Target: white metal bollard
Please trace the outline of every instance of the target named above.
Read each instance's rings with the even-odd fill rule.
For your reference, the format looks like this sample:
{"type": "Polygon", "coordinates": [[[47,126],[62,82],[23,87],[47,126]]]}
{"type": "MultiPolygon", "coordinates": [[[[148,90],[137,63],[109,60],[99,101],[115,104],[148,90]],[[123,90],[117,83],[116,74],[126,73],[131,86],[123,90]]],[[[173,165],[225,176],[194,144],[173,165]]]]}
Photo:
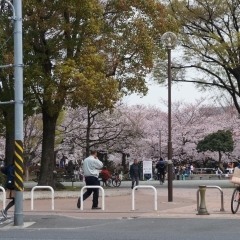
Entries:
{"type": "Polygon", "coordinates": [[[3,194],[3,209],[5,209],[6,201],[6,191],[5,190],[1,185],[0,188],[2,190],[3,194]]]}
{"type": "Polygon", "coordinates": [[[156,188],[152,186],[149,186],[145,185],[147,186],[141,185],[137,186],[135,186],[132,190],[132,211],[136,210],[135,209],[135,189],[140,188],[150,188],[154,190],[154,210],[157,211],[157,192],[156,188]]]}
{"type": "Polygon", "coordinates": [[[33,198],[34,190],[37,189],[50,189],[52,193],[52,210],[54,210],[54,189],[52,187],[48,186],[36,186],[32,188],[31,193],[31,210],[33,210],[33,204],[34,206],[33,202],[33,198]]]}
{"type": "Polygon", "coordinates": [[[102,210],[105,210],[105,193],[104,189],[100,186],[86,186],[82,187],[82,188],[80,192],[81,209],[82,211],[83,209],[83,190],[89,188],[96,188],[101,189],[102,193],[102,210]]]}

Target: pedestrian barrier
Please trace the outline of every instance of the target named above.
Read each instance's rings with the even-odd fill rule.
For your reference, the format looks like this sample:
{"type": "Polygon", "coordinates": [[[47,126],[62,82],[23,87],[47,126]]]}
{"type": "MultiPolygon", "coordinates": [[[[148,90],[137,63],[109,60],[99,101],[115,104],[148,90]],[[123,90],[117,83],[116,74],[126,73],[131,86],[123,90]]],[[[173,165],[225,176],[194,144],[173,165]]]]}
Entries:
{"type": "Polygon", "coordinates": [[[3,194],[3,209],[5,209],[6,201],[6,191],[5,190],[1,185],[0,188],[2,190],[3,194]]]}
{"type": "Polygon", "coordinates": [[[91,189],[96,188],[101,189],[102,193],[102,210],[105,210],[105,193],[104,189],[100,186],[86,186],[82,187],[82,188],[80,192],[80,198],[81,206],[81,210],[83,210],[83,190],[89,188],[93,188],[91,189]]]}
{"type": "Polygon", "coordinates": [[[50,189],[52,194],[52,210],[54,210],[54,189],[52,187],[48,186],[36,186],[32,188],[31,193],[31,210],[33,210],[34,206],[33,200],[34,194],[34,190],[37,189],[50,189]]]}
{"type": "Polygon", "coordinates": [[[136,210],[135,209],[135,189],[140,188],[150,188],[154,190],[154,209],[156,212],[157,208],[157,192],[156,188],[152,186],[148,186],[138,185],[139,186],[135,186],[132,190],[132,211],[136,210]]]}
{"type": "MultiPolygon", "coordinates": [[[[223,194],[223,190],[218,186],[206,186],[206,188],[215,188],[219,190],[221,194],[221,207],[220,211],[225,211],[224,208],[224,203],[223,194]]],[[[198,188],[197,193],[197,211],[199,211],[199,194],[200,190],[198,188]]]]}

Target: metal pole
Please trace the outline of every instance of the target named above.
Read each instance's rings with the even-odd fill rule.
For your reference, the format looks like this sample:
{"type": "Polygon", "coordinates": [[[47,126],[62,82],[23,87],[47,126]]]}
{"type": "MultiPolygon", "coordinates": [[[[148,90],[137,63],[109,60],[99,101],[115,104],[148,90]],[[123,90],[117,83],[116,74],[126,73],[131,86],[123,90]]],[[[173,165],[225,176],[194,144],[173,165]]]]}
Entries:
{"type": "Polygon", "coordinates": [[[172,79],[171,72],[171,48],[168,48],[168,202],[172,202],[173,200],[173,195],[172,176],[172,144],[171,127],[171,83],[172,79]]]}
{"type": "Polygon", "coordinates": [[[159,145],[160,157],[162,156],[161,153],[161,130],[159,130],[159,145]]]}
{"type": "Polygon", "coordinates": [[[22,36],[22,0],[13,0],[13,4],[15,11],[16,17],[14,23],[14,76],[15,98],[15,151],[14,155],[15,165],[15,200],[14,223],[15,226],[23,226],[23,67],[22,36]]]}
{"type": "Polygon", "coordinates": [[[198,211],[197,215],[209,215],[209,214],[206,208],[205,197],[206,190],[206,186],[202,185],[200,186],[199,187],[200,196],[201,200],[199,208],[198,206],[198,211]]]}

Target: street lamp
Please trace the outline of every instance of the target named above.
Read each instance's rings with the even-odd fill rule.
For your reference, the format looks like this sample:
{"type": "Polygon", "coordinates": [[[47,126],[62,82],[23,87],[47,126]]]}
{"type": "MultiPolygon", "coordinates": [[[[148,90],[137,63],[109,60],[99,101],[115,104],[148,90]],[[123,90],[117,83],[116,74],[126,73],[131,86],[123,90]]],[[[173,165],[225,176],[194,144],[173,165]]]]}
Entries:
{"type": "Polygon", "coordinates": [[[159,152],[160,158],[162,156],[161,153],[161,129],[159,129],[159,152]]]}
{"type": "Polygon", "coordinates": [[[161,39],[162,43],[167,50],[168,52],[168,202],[172,202],[173,200],[173,188],[172,184],[173,176],[173,172],[172,167],[173,169],[172,162],[172,145],[171,126],[171,83],[172,79],[171,70],[171,49],[175,48],[177,38],[175,34],[171,32],[167,32],[162,35],[161,39]]]}

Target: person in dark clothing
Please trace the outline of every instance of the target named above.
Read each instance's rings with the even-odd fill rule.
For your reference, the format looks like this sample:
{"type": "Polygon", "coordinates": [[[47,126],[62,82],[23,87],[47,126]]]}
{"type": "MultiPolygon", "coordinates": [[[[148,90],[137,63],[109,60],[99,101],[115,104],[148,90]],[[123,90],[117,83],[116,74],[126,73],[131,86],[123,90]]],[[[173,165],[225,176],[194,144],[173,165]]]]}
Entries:
{"type": "Polygon", "coordinates": [[[14,172],[15,168],[14,164],[11,164],[7,166],[1,168],[1,172],[6,175],[6,179],[5,188],[7,191],[7,199],[11,199],[13,200],[9,202],[5,209],[2,210],[2,214],[4,218],[7,218],[7,212],[11,207],[15,205],[15,197],[14,184],[15,176],[14,172]]]}
{"type": "Polygon", "coordinates": [[[132,185],[131,189],[133,189],[134,185],[135,181],[136,183],[136,185],[137,187],[139,183],[140,173],[141,175],[140,171],[140,167],[138,163],[137,159],[134,159],[134,163],[131,165],[130,170],[130,176],[132,180],[132,185]]]}
{"type": "Polygon", "coordinates": [[[162,158],[161,157],[159,161],[156,166],[156,167],[158,171],[159,178],[163,180],[161,181],[164,182],[166,170],[166,167],[164,162],[162,158]]]}
{"type": "Polygon", "coordinates": [[[69,175],[73,174],[74,168],[74,166],[72,160],[71,160],[68,162],[67,171],[69,175]]]}

